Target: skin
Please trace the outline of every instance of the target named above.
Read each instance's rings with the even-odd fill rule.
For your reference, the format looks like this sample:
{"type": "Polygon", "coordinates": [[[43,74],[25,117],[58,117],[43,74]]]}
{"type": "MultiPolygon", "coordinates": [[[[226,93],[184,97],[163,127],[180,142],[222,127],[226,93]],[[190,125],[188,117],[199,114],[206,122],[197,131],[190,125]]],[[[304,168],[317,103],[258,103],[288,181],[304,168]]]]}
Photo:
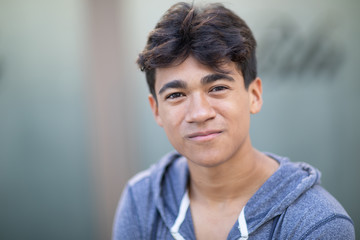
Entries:
{"type": "Polygon", "coordinates": [[[156,69],[156,79],[155,88],[157,99],[150,95],[149,100],[152,111],[159,126],[163,127],[169,140],[176,150],[187,158],[190,172],[189,192],[191,212],[197,239],[226,239],[230,230],[235,223],[242,208],[251,197],[276,170],[278,165],[274,160],[261,153],[252,147],[249,134],[250,120],[250,115],[260,111],[262,104],[262,86],[261,79],[257,78],[249,85],[248,89],[245,88],[243,76],[234,63],[230,62],[222,67],[228,74],[219,73],[200,63],[194,57],[190,56],[179,65],[156,69]]]}

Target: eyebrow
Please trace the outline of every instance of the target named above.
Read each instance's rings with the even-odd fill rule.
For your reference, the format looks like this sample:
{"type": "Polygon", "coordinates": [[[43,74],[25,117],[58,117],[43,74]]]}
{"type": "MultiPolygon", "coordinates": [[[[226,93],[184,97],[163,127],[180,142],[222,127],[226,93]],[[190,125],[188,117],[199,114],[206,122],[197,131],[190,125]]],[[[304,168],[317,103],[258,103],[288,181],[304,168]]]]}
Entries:
{"type": "Polygon", "coordinates": [[[174,80],[172,81],[171,81],[165,84],[159,91],[159,95],[161,94],[168,89],[174,88],[178,88],[183,89],[187,88],[187,83],[181,80],[174,80]]]}
{"type": "Polygon", "coordinates": [[[209,84],[221,79],[224,80],[233,81],[231,82],[235,81],[231,76],[224,74],[220,73],[216,73],[214,74],[210,74],[205,76],[201,79],[201,83],[204,85],[209,84]]]}
{"type": "MultiPolygon", "coordinates": [[[[201,79],[201,83],[202,85],[206,85],[214,82],[221,79],[224,80],[233,81],[231,82],[236,81],[230,76],[225,74],[219,73],[213,73],[215,74],[210,74],[205,76],[201,79]]],[[[187,88],[187,84],[185,81],[181,80],[174,80],[167,83],[163,86],[161,88],[158,93],[159,95],[161,94],[168,89],[185,89],[187,88]]]]}

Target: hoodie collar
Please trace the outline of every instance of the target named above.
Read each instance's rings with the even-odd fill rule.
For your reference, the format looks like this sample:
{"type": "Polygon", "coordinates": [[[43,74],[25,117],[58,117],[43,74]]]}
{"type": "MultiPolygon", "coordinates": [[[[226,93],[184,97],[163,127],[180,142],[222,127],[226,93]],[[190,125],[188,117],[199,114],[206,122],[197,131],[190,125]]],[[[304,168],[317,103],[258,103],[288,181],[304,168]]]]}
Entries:
{"type": "Polygon", "coordinates": [[[246,220],[248,225],[249,233],[253,232],[256,230],[266,222],[275,217],[281,214],[302,194],[314,185],[319,183],[321,175],[319,171],[308,164],[304,163],[292,163],[288,158],[279,156],[271,153],[264,153],[268,156],[278,161],[280,165],[278,169],[260,188],[250,199],[246,205],[245,212],[246,220]]]}
{"type": "MultiPolygon", "coordinates": [[[[279,156],[271,153],[264,153],[279,162],[280,165],[278,169],[260,188],[250,199],[245,206],[245,217],[249,234],[255,231],[266,222],[282,213],[302,194],[314,185],[319,183],[321,174],[318,170],[305,163],[292,163],[288,158],[279,156]]],[[[177,152],[172,152],[162,158],[159,163],[152,168],[152,187],[157,208],[167,227],[170,229],[174,223],[177,217],[181,201],[187,189],[189,176],[189,172],[186,159],[177,152]]]]}

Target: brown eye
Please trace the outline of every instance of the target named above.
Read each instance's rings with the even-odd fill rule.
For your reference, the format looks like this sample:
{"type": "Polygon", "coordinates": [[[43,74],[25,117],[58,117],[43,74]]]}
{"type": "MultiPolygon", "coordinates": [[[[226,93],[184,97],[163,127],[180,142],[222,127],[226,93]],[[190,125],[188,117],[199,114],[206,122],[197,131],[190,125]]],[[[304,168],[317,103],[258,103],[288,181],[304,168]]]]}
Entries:
{"type": "Polygon", "coordinates": [[[216,92],[228,89],[227,87],[223,86],[217,86],[213,88],[209,91],[212,92],[216,92]]]}
{"type": "Polygon", "coordinates": [[[185,96],[184,94],[180,92],[175,92],[177,93],[168,94],[170,95],[166,96],[166,99],[174,99],[185,96]]]}

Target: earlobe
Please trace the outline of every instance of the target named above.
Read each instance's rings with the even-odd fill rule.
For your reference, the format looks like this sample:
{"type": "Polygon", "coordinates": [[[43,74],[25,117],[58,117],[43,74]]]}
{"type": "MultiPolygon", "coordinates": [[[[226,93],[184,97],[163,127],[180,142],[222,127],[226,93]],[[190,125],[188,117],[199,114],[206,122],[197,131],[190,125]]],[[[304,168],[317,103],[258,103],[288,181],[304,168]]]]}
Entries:
{"type": "Polygon", "coordinates": [[[161,117],[160,117],[159,113],[157,100],[150,94],[148,97],[149,103],[155,119],[158,125],[161,127],[163,126],[162,123],[161,117]]]}
{"type": "Polygon", "coordinates": [[[262,96],[262,82],[260,78],[256,78],[252,83],[250,83],[248,91],[249,91],[250,101],[250,112],[251,114],[255,114],[259,112],[261,109],[263,101],[262,96]]]}

